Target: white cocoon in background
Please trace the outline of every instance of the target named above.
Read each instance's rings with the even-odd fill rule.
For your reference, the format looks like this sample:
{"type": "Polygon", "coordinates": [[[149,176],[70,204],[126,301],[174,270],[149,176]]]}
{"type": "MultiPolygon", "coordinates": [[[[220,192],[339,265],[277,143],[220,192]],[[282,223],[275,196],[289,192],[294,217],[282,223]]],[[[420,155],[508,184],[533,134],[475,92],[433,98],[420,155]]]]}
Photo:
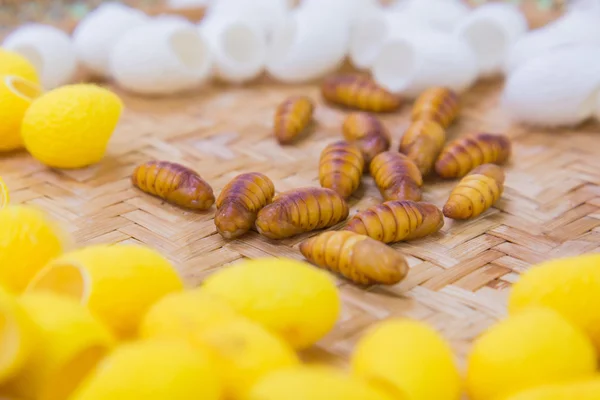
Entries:
{"type": "Polygon", "coordinates": [[[74,47],[69,36],[64,32],[54,27],[40,24],[25,24],[14,31],[5,38],[2,47],[6,49],[19,53],[30,61],[36,69],[40,77],[44,89],[52,89],[67,83],[73,78],[77,67],[77,59],[74,47]]]}
{"type": "Polygon", "coordinates": [[[488,77],[496,75],[502,71],[512,45],[527,31],[528,27],[525,17],[517,6],[507,3],[489,3],[479,7],[469,14],[457,27],[456,34],[470,45],[477,58],[480,76],[488,77]]]}
{"type": "Polygon", "coordinates": [[[470,8],[464,4],[461,0],[404,0],[397,3],[392,6],[393,9],[411,14],[416,18],[429,23],[437,29],[449,32],[453,31],[462,19],[466,17],[470,12],[470,8]]]}
{"type": "Polygon", "coordinates": [[[267,42],[265,35],[258,24],[249,20],[240,18],[216,17],[209,18],[199,25],[200,33],[208,41],[214,60],[216,76],[226,81],[237,83],[250,80],[261,74],[265,67],[267,42]]]}
{"type": "Polygon", "coordinates": [[[333,18],[342,19],[346,20],[348,24],[352,25],[364,18],[381,11],[382,8],[377,0],[302,0],[298,8],[299,12],[324,13],[329,15],[333,18]]]}
{"type": "Polygon", "coordinates": [[[109,56],[114,46],[127,31],[148,21],[148,17],[140,11],[118,3],[104,3],[90,13],[79,22],[73,33],[73,40],[79,60],[92,72],[99,76],[108,77],[109,61],[109,56]]]}
{"type": "Polygon", "coordinates": [[[395,38],[399,38],[408,33],[413,33],[417,31],[432,28],[427,22],[414,17],[410,14],[404,12],[391,10],[380,10],[366,16],[357,22],[351,29],[350,36],[349,56],[354,66],[361,69],[369,68],[372,64],[386,42],[395,38]]]}
{"type": "Polygon", "coordinates": [[[381,86],[394,93],[399,93],[411,97],[416,97],[424,90],[433,86],[445,86],[459,93],[471,86],[477,78],[477,62],[474,54],[466,43],[454,36],[434,31],[422,31],[393,40],[385,44],[374,62],[371,70],[374,80],[381,86]]]}
{"type": "Polygon", "coordinates": [[[167,0],[167,6],[173,9],[182,9],[200,7],[205,7],[210,5],[214,0],[167,0]]]}
{"type": "Polygon", "coordinates": [[[565,46],[569,46],[580,43],[585,44],[600,44],[600,14],[581,9],[577,9],[569,12],[557,20],[541,28],[531,31],[519,39],[512,48],[509,54],[505,68],[506,73],[509,74],[527,61],[543,54],[546,52],[565,46]]]}
{"type": "Polygon", "coordinates": [[[257,24],[263,31],[266,37],[270,37],[272,33],[282,22],[286,18],[290,11],[288,0],[215,0],[208,9],[206,15],[206,19],[220,19],[224,18],[240,20],[241,19],[257,24]]]}
{"type": "Polygon", "coordinates": [[[336,70],[344,61],[349,39],[349,31],[347,22],[324,11],[323,13],[304,12],[298,11],[289,16],[287,20],[274,33],[267,51],[267,70],[274,78],[284,82],[294,83],[310,81],[321,77],[336,70]]]}
{"type": "Polygon", "coordinates": [[[515,120],[533,125],[548,126],[566,126],[575,125],[591,117],[597,109],[597,97],[600,90],[600,45],[578,45],[571,47],[565,47],[548,52],[543,55],[529,61],[520,67],[509,76],[506,82],[502,98],[502,105],[512,116],[515,120]]]}
{"type": "Polygon", "coordinates": [[[114,48],[110,58],[110,71],[118,85],[125,89],[139,94],[158,95],[172,94],[192,89],[209,78],[212,67],[212,59],[209,46],[200,35],[195,25],[175,18],[164,17],[137,27],[128,31],[114,48]]]}
{"type": "Polygon", "coordinates": [[[572,0],[566,3],[567,10],[582,10],[590,12],[600,13],[600,0],[572,0]]]}

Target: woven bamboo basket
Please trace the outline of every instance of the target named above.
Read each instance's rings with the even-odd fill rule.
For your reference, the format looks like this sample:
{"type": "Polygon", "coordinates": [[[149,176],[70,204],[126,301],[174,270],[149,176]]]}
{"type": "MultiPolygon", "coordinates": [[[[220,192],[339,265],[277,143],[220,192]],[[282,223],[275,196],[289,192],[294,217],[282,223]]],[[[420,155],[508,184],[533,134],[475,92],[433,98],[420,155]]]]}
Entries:
{"type": "MultiPolygon", "coordinates": [[[[297,246],[306,235],[274,243],[255,233],[227,242],[215,231],[212,212],[190,214],[131,188],[129,177],[135,165],[151,159],[170,160],[194,166],[217,192],[235,175],[254,170],[269,175],[278,191],[318,184],[317,169],[319,153],[326,144],[339,138],[344,112],[324,105],[316,85],[285,86],[264,78],[243,86],[214,85],[184,97],[154,99],[132,96],[105,82],[123,98],[127,108],[109,147],[108,156],[98,165],[82,170],[55,170],[44,167],[22,152],[0,157],[0,173],[11,189],[13,202],[33,204],[46,210],[67,225],[80,246],[96,243],[143,243],[157,249],[172,260],[191,287],[226,264],[260,256],[281,256],[302,259],[297,246]],[[279,147],[270,132],[274,108],[284,97],[294,94],[306,94],[317,100],[315,132],[295,146],[279,147]]],[[[449,131],[450,138],[480,130],[507,134],[513,141],[514,154],[507,168],[506,190],[496,206],[475,220],[459,223],[448,220],[440,233],[424,239],[392,246],[407,255],[411,268],[408,278],[397,286],[359,288],[341,279],[337,281],[343,298],[343,312],[335,329],[306,354],[306,358],[344,365],[358,337],[374,322],[394,316],[411,317],[434,325],[451,343],[461,364],[474,337],[505,313],[505,301],[509,288],[530,265],[552,258],[600,251],[600,160],[597,153],[599,125],[589,123],[570,130],[546,131],[511,125],[497,106],[501,81],[478,82],[464,97],[461,119],[449,131]]],[[[2,2],[1,24],[6,31],[24,21],[41,20],[70,29],[93,2],[80,9],[82,2],[18,2],[2,2]]],[[[380,194],[369,179],[365,178],[361,190],[350,199],[351,213],[380,202],[380,194]]],[[[392,148],[397,148],[399,138],[407,126],[410,104],[399,113],[382,117],[394,137],[392,148]]],[[[425,186],[424,199],[441,207],[455,182],[433,182],[425,186]]],[[[543,11],[527,0],[523,6],[533,26],[540,26],[558,16],[561,7],[543,11]]],[[[167,11],[160,2],[134,3],[153,13],[167,11]]]]}

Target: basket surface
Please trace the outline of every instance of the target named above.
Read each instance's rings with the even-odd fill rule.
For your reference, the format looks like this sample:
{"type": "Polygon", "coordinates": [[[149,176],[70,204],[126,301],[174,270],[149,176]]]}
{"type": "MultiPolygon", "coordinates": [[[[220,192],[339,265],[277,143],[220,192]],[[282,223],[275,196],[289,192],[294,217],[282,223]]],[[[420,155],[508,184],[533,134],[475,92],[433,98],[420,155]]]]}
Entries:
{"type": "MultiPolygon", "coordinates": [[[[265,80],[243,87],[211,86],[200,92],[171,99],[151,99],[132,96],[113,88],[126,101],[126,111],[111,142],[107,157],[100,164],[83,170],[65,171],[47,169],[22,152],[0,157],[0,173],[10,188],[12,201],[40,206],[67,224],[79,245],[125,242],[144,243],[158,249],[176,264],[191,287],[224,265],[246,257],[281,256],[303,259],[296,246],[306,235],[274,243],[252,232],[238,240],[226,241],[216,232],[213,220],[214,210],[204,213],[190,213],[168,205],[131,187],[130,175],[137,164],[154,159],[176,161],[196,168],[217,193],[236,174],[252,171],[265,173],[273,180],[278,192],[302,186],[318,186],[317,169],[319,153],[328,143],[341,139],[340,129],[345,112],[323,104],[317,85],[285,86],[265,80]],[[286,95],[307,94],[317,101],[315,131],[294,146],[279,147],[270,131],[275,107],[286,95]]],[[[597,155],[599,125],[591,123],[574,129],[551,132],[511,125],[498,107],[500,82],[482,82],[463,97],[463,111],[459,121],[449,131],[450,139],[476,131],[503,132],[513,139],[514,153],[508,167],[505,193],[495,207],[473,221],[461,223],[448,221],[440,233],[425,239],[392,246],[408,255],[411,271],[407,279],[398,286],[361,289],[342,280],[338,281],[344,303],[343,315],[334,331],[307,353],[307,357],[343,364],[360,334],[375,321],[398,315],[423,320],[435,326],[449,339],[462,361],[473,338],[505,312],[505,301],[510,285],[532,264],[558,257],[600,251],[600,160],[597,155]]],[[[380,202],[380,194],[366,175],[361,189],[350,201],[352,213],[380,202]]],[[[410,104],[399,113],[381,117],[393,135],[394,149],[409,121],[410,104]]],[[[441,207],[455,182],[433,182],[426,184],[424,199],[441,207]]]]}

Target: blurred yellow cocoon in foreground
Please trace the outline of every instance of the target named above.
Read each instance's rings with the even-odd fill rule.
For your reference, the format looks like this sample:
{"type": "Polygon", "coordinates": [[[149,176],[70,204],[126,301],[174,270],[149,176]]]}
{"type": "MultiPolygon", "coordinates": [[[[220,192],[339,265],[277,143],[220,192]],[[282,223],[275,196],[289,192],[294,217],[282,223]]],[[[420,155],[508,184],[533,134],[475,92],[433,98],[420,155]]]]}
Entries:
{"type": "Polygon", "coordinates": [[[61,296],[41,294],[24,294],[19,301],[39,330],[39,342],[19,373],[4,386],[0,391],[20,398],[42,400],[64,400],[75,389],[82,378],[110,351],[114,344],[114,340],[109,330],[86,309],[75,301],[61,296]]]}
{"type": "Polygon", "coordinates": [[[0,320],[2,323],[0,326],[0,348],[2,352],[0,359],[0,384],[12,378],[19,373],[24,364],[28,361],[38,344],[40,332],[26,311],[17,301],[14,297],[2,289],[0,289],[0,320]]]}
{"type": "Polygon", "coordinates": [[[175,341],[151,340],[134,342],[122,345],[100,363],[97,369],[86,378],[70,400],[182,400],[186,399],[209,400],[222,400],[220,383],[213,366],[210,355],[192,348],[187,343],[175,341]]]}
{"type": "Polygon", "coordinates": [[[135,245],[115,244],[117,245],[96,245],[69,252],[51,261],[36,275],[27,288],[27,292],[46,291],[69,296],[77,300],[89,308],[91,312],[107,325],[119,338],[130,338],[135,336],[140,321],[150,306],[167,294],[183,290],[183,283],[172,265],[159,253],[147,247],[135,245]]]}
{"type": "MultiPolygon", "coordinates": [[[[0,152],[16,150],[24,146],[21,134],[21,127],[24,116],[31,103],[42,93],[42,89],[35,83],[16,76],[2,76],[0,73],[0,122],[0,152]]],[[[0,63],[2,62],[0,56],[0,63]]]]}
{"type": "Polygon", "coordinates": [[[0,267],[0,285],[9,291],[15,293],[21,293],[33,277],[50,260],[60,255],[70,243],[70,236],[61,228],[59,224],[42,211],[30,206],[22,205],[10,205],[0,210],[0,267]]]}
{"type": "Polygon", "coordinates": [[[0,176],[0,209],[4,208],[9,203],[10,199],[9,191],[7,186],[0,176]]]}

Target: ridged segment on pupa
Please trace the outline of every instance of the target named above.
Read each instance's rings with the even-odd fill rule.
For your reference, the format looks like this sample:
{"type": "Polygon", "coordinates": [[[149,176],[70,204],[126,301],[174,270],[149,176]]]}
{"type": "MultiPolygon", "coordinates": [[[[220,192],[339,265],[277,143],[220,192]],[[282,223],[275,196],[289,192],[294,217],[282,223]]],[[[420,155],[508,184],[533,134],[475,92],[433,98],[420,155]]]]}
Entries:
{"type": "Polygon", "coordinates": [[[475,82],[478,73],[476,57],[472,49],[462,40],[455,36],[432,30],[425,30],[416,32],[388,41],[382,48],[378,56],[373,63],[371,71],[375,82],[392,93],[400,93],[409,97],[416,97],[425,90],[433,86],[445,86],[459,93],[463,92],[475,82]]]}
{"type": "Polygon", "coordinates": [[[464,177],[452,191],[448,199],[443,208],[443,212],[446,217],[459,220],[471,219],[480,215],[495,204],[502,195],[504,186],[504,173],[501,167],[494,164],[484,164],[472,170],[468,175],[464,177]]]}
{"type": "Polygon", "coordinates": [[[370,172],[382,196],[386,201],[395,200],[406,200],[419,201],[421,198],[421,187],[423,183],[422,176],[418,168],[411,159],[400,153],[391,151],[387,151],[379,154],[370,162],[370,172]]]}
{"type": "Polygon", "coordinates": [[[25,57],[33,64],[41,78],[41,82],[44,89],[52,89],[70,82],[74,75],[77,67],[77,58],[74,46],[69,36],[64,32],[52,26],[34,23],[21,26],[6,37],[2,45],[3,49],[14,51],[25,57]]]}
{"type": "Polygon", "coordinates": [[[119,3],[112,2],[103,4],[86,15],[78,24],[73,33],[73,40],[79,61],[90,71],[99,76],[104,77],[109,77],[109,63],[110,55],[114,47],[122,38],[127,31],[148,22],[149,18],[142,12],[119,3]]]}
{"type": "Polygon", "coordinates": [[[258,211],[271,202],[274,195],[275,190],[273,182],[265,175],[256,172],[242,174],[237,176],[228,183],[222,190],[216,201],[217,210],[214,220],[217,231],[224,237],[228,239],[238,238],[250,230],[254,225],[258,211]]]}
{"type": "Polygon", "coordinates": [[[406,260],[402,254],[380,242],[374,240],[367,236],[348,231],[329,231],[303,241],[300,245],[300,251],[308,260],[320,267],[336,272],[355,283],[363,285],[378,284],[393,285],[405,278],[409,270],[406,260]]]}
{"type": "Polygon", "coordinates": [[[306,96],[291,96],[286,99],[277,107],[274,118],[273,129],[275,137],[280,144],[287,144],[292,142],[305,132],[309,125],[312,119],[314,109],[314,105],[311,99],[306,96]]]}
{"type": "Polygon", "coordinates": [[[131,177],[132,184],[144,192],[162,199],[172,204],[185,208],[195,210],[205,210],[211,207],[215,203],[215,198],[211,187],[198,173],[191,169],[182,165],[176,163],[164,161],[150,161],[136,167],[131,177]]]}
{"type": "Polygon", "coordinates": [[[457,94],[448,88],[442,87],[431,87],[420,94],[415,101],[411,113],[411,119],[414,121],[428,119],[438,122],[442,127],[447,128],[455,121],[460,111],[460,100],[457,94]]]}
{"type": "Polygon", "coordinates": [[[401,140],[399,151],[404,154],[415,163],[423,176],[427,175],[433,167],[439,154],[444,146],[446,139],[446,134],[444,128],[434,121],[427,119],[414,121],[405,132],[401,140]]]}
{"type": "Polygon", "coordinates": [[[256,227],[259,233],[270,239],[283,239],[307,232],[330,227],[346,219],[349,213],[349,208],[343,197],[331,189],[311,187],[302,187],[282,193],[275,198],[272,203],[261,209],[258,214],[256,222],[256,227]]]}
{"type": "Polygon", "coordinates": [[[128,31],[121,39],[111,53],[110,66],[111,73],[119,86],[131,92],[148,95],[168,95],[190,90],[196,87],[208,79],[212,69],[212,56],[208,45],[193,24],[178,18],[162,17],[128,31]]]}
{"type": "Polygon", "coordinates": [[[529,32],[516,41],[509,53],[506,61],[505,70],[506,75],[510,75],[530,60],[535,59],[549,52],[581,44],[600,45],[600,24],[598,21],[598,13],[591,12],[586,9],[574,9],[556,20],[540,28],[529,32]]]}
{"type": "Polygon", "coordinates": [[[346,140],[357,145],[362,151],[365,163],[369,164],[375,156],[382,152],[389,150],[390,146],[390,136],[388,131],[385,126],[376,116],[369,113],[361,112],[354,112],[347,115],[343,123],[342,130],[343,135],[346,140]]]}
{"type": "Polygon", "coordinates": [[[516,5],[507,3],[489,3],[478,7],[461,21],[455,31],[456,35],[466,41],[474,52],[477,59],[479,76],[484,77],[494,76],[502,72],[510,51],[515,42],[526,33],[528,27],[526,18],[516,5]]]}
{"type": "Polygon", "coordinates": [[[324,99],[329,103],[348,108],[377,113],[391,112],[396,110],[402,105],[403,100],[399,95],[395,95],[379,85],[367,76],[355,74],[334,74],[324,79],[321,83],[321,93],[324,99]]]}
{"type": "Polygon", "coordinates": [[[347,198],[358,189],[362,177],[364,165],[364,159],[360,148],[354,144],[344,141],[337,141],[326,146],[322,151],[319,164],[319,178],[321,186],[335,191],[345,198],[347,198]]]}
{"type": "Polygon", "coordinates": [[[433,204],[403,200],[401,201],[391,201],[376,205],[359,212],[352,217],[344,229],[371,237],[376,240],[389,243],[421,238],[439,231],[444,225],[443,213],[433,204]]]}
{"type": "Polygon", "coordinates": [[[579,45],[556,49],[529,61],[520,67],[509,76],[506,82],[502,96],[502,106],[514,120],[532,125],[553,127],[560,126],[574,126],[586,120],[594,114],[596,107],[596,98],[600,90],[600,45],[579,45]]]}
{"type": "Polygon", "coordinates": [[[511,154],[511,143],[507,136],[482,132],[461,137],[447,144],[436,161],[435,168],[437,174],[443,178],[459,178],[464,176],[478,166],[489,163],[502,164],[507,161],[511,154]]]}

